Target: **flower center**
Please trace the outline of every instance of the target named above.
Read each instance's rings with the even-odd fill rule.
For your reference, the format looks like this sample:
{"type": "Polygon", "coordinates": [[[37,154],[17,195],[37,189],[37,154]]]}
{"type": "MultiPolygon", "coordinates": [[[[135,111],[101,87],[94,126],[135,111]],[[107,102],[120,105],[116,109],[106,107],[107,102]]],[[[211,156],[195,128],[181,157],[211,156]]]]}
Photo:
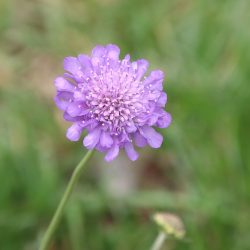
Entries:
{"type": "Polygon", "coordinates": [[[88,104],[91,110],[92,117],[101,122],[104,127],[107,123],[109,130],[119,134],[123,130],[125,126],[129,126],[131,122],[136,115],[138,111],[136,108],[135,102],[138,100],[134,98],[129,100],[129,96],[113,92],[101,93],[97,94],[92,92],[87,96],[88,104]]]}
{"type": "Polygon", "coordinates": [[[121,61],[116,70],[113,70],[108,63],[104,66],[100,66],[99,71],[92,71],[88,82],[92,85],[85,85],[86,97],[86,103],[90,109],[91,117],[100,122],[103,126],[107,125],[107,129],[111,132],[116,134],[119,133],[132,123],[136,124],[138,115],[146,111],[146,101],[144,97],[144,86],[142,82],[136,79],[136,75],[133,71],[131,67],[126,61],[121,61]]]}

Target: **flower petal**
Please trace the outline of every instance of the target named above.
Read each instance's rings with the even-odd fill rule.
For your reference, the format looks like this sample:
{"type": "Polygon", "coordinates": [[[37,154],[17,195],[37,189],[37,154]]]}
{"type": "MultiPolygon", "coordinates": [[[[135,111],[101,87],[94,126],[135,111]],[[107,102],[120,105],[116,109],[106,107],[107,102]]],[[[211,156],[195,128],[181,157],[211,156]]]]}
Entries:
{"type": "Polygon", "coordinates": [[[143,147],[147,145],[147,140],[140,134],[141,133],[137,131],[134,135],[134,141],[136,145],[137,146],[139,147],[143,147]]]}
{"type": "Polygon", "coordinates": [[[145,126],[141,128],[141,133],[146,139],[149,145],[153,148],[159,148],[161,145],[163,141],[163,139],[162,135],[157,132],[153,128],[148,126],[145,126]]]}
{"type": "Polygon", "coordinates": [[[125,147],[125,150],[130,160],[134,161],[137,160],[139,155],[138,154],[135,150],[133,146],[133,144],[128,142],[129,143],[126,143],[124,147],[125,147]]]}
{"type": "Polygon", "coordinates": [[[117,143],[113,143],[115,144],[110,148],[105,157],[105,159],[108,163],[109,162],[113,160],[118,156],[119,152],[119,147],[117,143]]]}
{"type": "Polygon", "coordinates": [[[132,63],[132,65],[136,71],[136,79],[138,80],[142,79],[141,78],[146,72],[149,64],[147,60],[143,59],[139,59],[141,60],[137,60],[136,62],[132,63]]]}
{"type": "Polygon", "coordinates": [[[74,90],[74,100],[77,101],[85,101],[86,99],[86,94],[80,91],[76,90],[75,92],[74,90]]]}
{"type": "Polygon", "coordinates": [[[87,69],[91,69],[92,65],[91,66],[91,61],[89,56],[82,54],[81,53],[78,57],[78,59],[82,67],[83,71],[86,71],[87,69]]]}
{"type": "Polygon", "coordinates": [[[167,128],[171,123],[172,119],[171,115],[167,112],[164,111],[162,115],[158,118],[156,125],[160,128],[167,128]]]}
{"type": "Polygon", "coordinates": [[[83,79],[84,73],[83,73],[81,65],[77,58],[73,57],[66,57],[64,60],[64,69],[72,74],[73,74],[74,77],[76,81],[81,81],[83,79]]]}
{"type": "Polygon", "coordinates": [[[158,120],[159,116],[160,115],[156,113],[152,113],[151,115],[150,113],[149,119],[147,121],[147,125],[151,126],[155,125],[158,120]]]}
{"type": "Polygon", "coordinates": [[[72,57],[66,57],[64,60],[64,69],[69,72],[73,74],[77,73],[81,68],[81,66],[78,60],[76,59],[78,58],[72,57]]]}
{"type": "Polygon", "coordinates": [[[67,109],[67,113],[71,116],[73,117],[80,116],[87,114],[89,111],[85,104],[82,102],[72,102],[74,103],[70,103],[67,109]]]}
{"type": "Polygon", "coordinates": [[[56,87],[58,91],[67,91],[72,92],[74,90],[74,86],[67,81],[67,80],[62,77],[57,77],[54,82],[55,83],[55,87],[56,87]]]}
{"type": "Polygon", "coordinates": [[[113,142],[113,140],[109,133],[108,133],[104,131],[103,131],[100,138],[100,143],[102,147],[110,148],[112,146],[113,142]]]}
{"type": "Polygon", "coordinates": [[[156,102],[158,98],[160,98],[162,92],[156,89],[151,90],[149,91],[147,96],[149,100],[156,100],[156,102]]]}
{"type": "Polygon", "coordinates": [[[78,141],[80,138],[82,130],[82,127],[81,127],[77,124],[76,123],[74,124],[70,127],[68,129],[66,135],[67,138],[72,141],[78,141]]]}
{"type": "Polygon", "coordinates": [[[84,116],[79,116],[73,117],[68,114],[66,110],[63,115],[64,119],[67,121],[74,122],[83,121],[84,120],[84,116]]]}
{"type": "Polygon", "coordinates": [[[126,55],[125,55],[124,59],[121,61],[124,63],[126,63],[130,61],[130,55],[128,54],[126,55]]]}
{"type": "Polygon", "coordinates": [[[126,127],[126,131],[129,133],[135,132],[137,129],[137,128],[132,120],[129,125],[129,126],[126,127]]]}
{"type": "Polygon", "coordinates": [[[104,56],[106,51],[104,47],[105,46],[98,45],[92,50],[92,57],[99,57],[99,58],[103,56],[103,54],[104,56]]]}
{"type": "Polygon", "coordinates": [[[158,100],[157,99],[157,103],[160,107],[164,107],[166,105],[167,101],[167,94],[164,92],[162,92],[158,100]]]}
{"type": "Polygon", "coordinates": [[[144,84],[150,88],[148,89],[152,89],[162,91],[163,89],[162,82],[163,84],[164,77],[164,73],[160,70],[154,70],[156,71],[152,71],[149,76],[145,79],[144,84]]]}
{"type": "Polygon", "coordinates": [[[106,47],[107,51],[107,55],[110,59],[114,60],[118,60],[119,58],[120,50],[118,46],[112,44],[108,44],[106,47]]]}
{"type": "Polygon", "coordinates": [[[55,98],[54,99],[55,102],[58,108],[62,110],[66,110],[70,103],[70,99],[71,101],[73,97],[72,93],[63,91],[64,92],[59,92],[59,90],[55,98]]]}
{"type": "Polygon", "coordinates": [[[97,144],[99,142],[101,131],[99,128],[97,128],[92,131],[84,138],[83,143],[84,146],[89,149],[93,149],[97,144]]]}

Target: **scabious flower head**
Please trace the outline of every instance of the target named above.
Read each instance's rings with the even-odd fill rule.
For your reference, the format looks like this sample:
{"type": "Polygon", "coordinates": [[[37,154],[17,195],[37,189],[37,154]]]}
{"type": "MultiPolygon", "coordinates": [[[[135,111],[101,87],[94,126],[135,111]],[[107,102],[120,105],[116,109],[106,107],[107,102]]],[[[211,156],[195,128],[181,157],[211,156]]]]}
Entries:
{"type": "Polygon", "coordinates": [[[135,150],[133,144],[139,147],[143,147],[148,145],[154,148],[158,148],[162,145],[163,137],[152,127],[167,128],[171,122],[171,115],[164,110],[167,100],[167,96],[163,89],[164,72],[158,70],[152,71],[148,76],[144,76],[148,67],[148,62],[143,59],[132,62],[130,60],[130,56],[126,55],[124,59],[120,60],[119,57],[120,50],[116,45],[110,44],[106,46],[96,46],[93,50],[91,56],[81,54],[77,57],[66,57],[64,60],[64,68],[67,72],[55,79],[55,85],[57,89],[57,94],[55,98],[55,102],[60,109],[64,111],[64,116],[65,120],[72,122],[72,126],[68,128],[66,136],[70,141],[78,141],[84,129],[88,132],[82,143],[87,149],[95,149],[106,153],[105,160],[110,161],[117,157],[121,148],[124,148],[129,158],[134,161],[138,158],[138,154],[135,150]]]}

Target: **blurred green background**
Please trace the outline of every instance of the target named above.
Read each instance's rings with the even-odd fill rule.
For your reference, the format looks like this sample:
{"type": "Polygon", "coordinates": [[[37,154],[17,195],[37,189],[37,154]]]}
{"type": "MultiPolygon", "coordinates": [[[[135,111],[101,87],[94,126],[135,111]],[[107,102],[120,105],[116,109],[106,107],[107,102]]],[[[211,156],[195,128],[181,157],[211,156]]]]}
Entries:
{"type": "Polygon", "coordinates": [[[86,152],[80,142],[72,143],[65,139],[65,132],[69,124],[65,122],[53,102],[55,91],[52,80],[63,72],[62,61],[65,56],[88,52],[97,44],[115,43],[121,47],[122,55],[130,53],[133,59],[146,58],[151,62],[151,69],[160,68],[167,73],[165,85],[168,95],[167,110],[173,115],[173,122],[169,129],[163,130],[165,138],[163,147],[159,150],[140,149],[140,160],[134,163],[128,161],[122,153],[112,164],[104,164],[103,155],[97,153],[90,163],[89,169],[82,177],[67,207],[62,222],[53,239],[50,250],[114,250],[149,249],[158,232],[150,217],[156,211],[168,211],[176,214],[183,219],[187,232],[185,241],[169,241],[165,249],[216,250],[250,250],[250,244],[250,115],[250,67],[250,31],[249,0],[129,0],[71,0],[0,0],[0,223],[0,249],[8,250],[35,249],[56,207],[74,167],[86,152]]]}

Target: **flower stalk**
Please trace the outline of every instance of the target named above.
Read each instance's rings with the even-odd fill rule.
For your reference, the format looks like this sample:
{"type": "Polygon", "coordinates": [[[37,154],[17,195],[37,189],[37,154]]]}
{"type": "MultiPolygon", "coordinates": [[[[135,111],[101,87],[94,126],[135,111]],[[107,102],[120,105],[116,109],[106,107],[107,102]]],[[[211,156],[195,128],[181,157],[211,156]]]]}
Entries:
{"type": "Polygon", "coordinates": [[[43,237],[40,245],[39,250],[44,250],[48,249],[49,244],[54,233],[59,223],[63,213],[66,204],[77,182],[82,171],[86,168],[86,164],[87,162],[93,154],[94,150],[90,150],[83,158],[76,167],[71,177],[67,187],[63,196],[50,223],[43,237]]]}
{"type": "Polygon", "coordinates": [[[167,236],[165,232],[162,231],[160,232],[159,233],[153,244],[151,248],[151,250],[158,250],[162,249],[162,247],[167,236]]]}

